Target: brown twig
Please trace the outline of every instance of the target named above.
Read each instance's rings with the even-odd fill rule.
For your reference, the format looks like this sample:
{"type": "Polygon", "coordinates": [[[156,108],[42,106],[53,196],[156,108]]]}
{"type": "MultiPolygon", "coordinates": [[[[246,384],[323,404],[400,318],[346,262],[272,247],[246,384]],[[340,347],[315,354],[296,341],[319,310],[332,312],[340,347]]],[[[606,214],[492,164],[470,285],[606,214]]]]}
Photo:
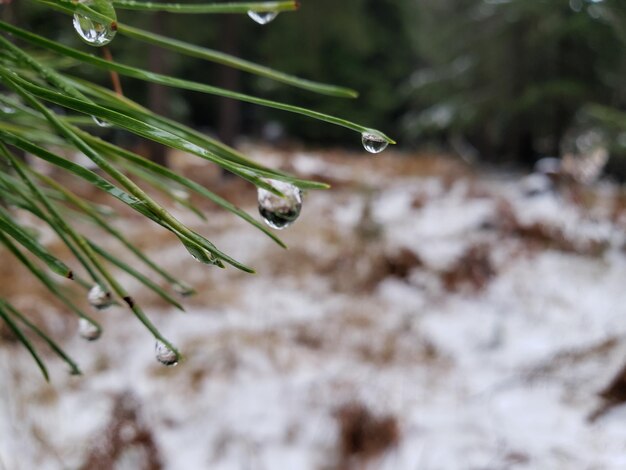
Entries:
{"type": "MultiPolygon", "coordinates": [[[[116,71],[110,71],[111,79],[114,91],[120,96],[124,96],[119,75],[116,71]]],[[[103,55],[106,60],[113,62],[113,57],[107,45],[102,48],[103,55]]]]}

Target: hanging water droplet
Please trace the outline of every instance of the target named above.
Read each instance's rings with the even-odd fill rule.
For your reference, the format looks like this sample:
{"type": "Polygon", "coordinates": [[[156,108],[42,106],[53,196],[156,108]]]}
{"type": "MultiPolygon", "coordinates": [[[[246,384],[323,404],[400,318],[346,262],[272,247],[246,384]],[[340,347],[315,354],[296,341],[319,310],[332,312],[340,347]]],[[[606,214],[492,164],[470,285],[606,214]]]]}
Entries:
{"type": "Polygon", "coordinates": [[[96,325],[84,318],[80,318],[79,323],[79,334],[82,338],[87,340],[92,341],[98,340],[101,334],[101,330],[96,325]]]}
{"type": "Polygon", "coordinates": [[[108,128],[112,127],[112,124],[95,116],[92,116],[93,121],[100,127],[104,128],[108,128]]]}
{"type": "Polygon", "coordinates": [[[184,241],[183,240],[183,244],[187,250],[196,261],[205,264],[215,264],[214,259],[210,254],[200,247],[191,244],[184,241]]]}
{"type": "Polygon", "coordinates": [[[172,188],[171,193],[173,197],[184,201],[189,201],[191,197],[191,196],[187,191],[179,189],[173,189],[172,188]]]}
{"type": "Polygon", "coordinates": [[[376,154],[380,153],[386,149],[389,143],[379,134],[374,131],[368,131],[362,133],[362,142],[363,146],[367,151],[371,153],[376,154]]]}
{"type": "Polygon", "coordinates": [[[169,348],[162,342],[157,340],[155,344],[155,351],[156,359],[161,363],[167,366],[177,366],[179,358],[175,351],[174,351],[169,348]]]}
{"type": "Polygon", "coordinates": [[[302,204],[302,193],[300,189],[290,183],[274,180],[267,180],[265,181],[285,196],[281,197],[263,188],[258,188],[258,202],[259,212],[263,218],[266,224],[275,229],[284,229],[291,225],[300,215],[302,204]]]}
{"type": "Polygon", "coordinates": [[[110,292],[104,290],[99,284],[95,284],[90,290],[88,294],[88,300],[91,305],[99,310],[107,309],[112,303],[112,297],[110,292]]]}
{"type": "Polygon", "coordinates": [[[192,287],[180,282],[173,284],[172,287],[175,292],[183,297],[187,297],[191,296],[195,294],[195,290],[192,287]]]}
{"type": "Polygon", "coordinates": [[[0,111],[5,114],[12,114],[16,113],[16,109],[4,103],[0,103],[0,111]]]}
{"type": "MultiPolygon", "coordinates": [[[[112,41],[116,33],[114,23],[106,24],[96,21],[81,13],[75,13],[73,17],[73,25],[76,31],[82,40],[88,44],[97,47],[104,46],[112,41]]],[[[116,15],[115,10],[109,0],[82,0],[81,3],[110,18],[116,21],[116,15]]]]}
{"type": "Polygon", "coordinates": [[[261,25],[266,25],[272,21],[278,16],[278,12],[273,11],[267,12],[258,12],[251,10],[248,11],[248,16],[257,23],[261,25]]]}

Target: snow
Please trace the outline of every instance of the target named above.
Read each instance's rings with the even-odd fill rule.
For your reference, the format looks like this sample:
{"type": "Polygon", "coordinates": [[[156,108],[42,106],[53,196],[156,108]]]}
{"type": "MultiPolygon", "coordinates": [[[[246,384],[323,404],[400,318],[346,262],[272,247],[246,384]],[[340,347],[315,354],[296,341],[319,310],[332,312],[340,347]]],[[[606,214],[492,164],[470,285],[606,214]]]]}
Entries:
{"type": "MultiPolygon", "coordinates": [[[[185,314],[164,308],[124,276],[120,277],[145,308],[159,329],[185,353],[184,361],[176,368],[162,368],[153,357],[154,342],[149,333],[120,307],[97,313],[106,331],[96,344],[69,335],[63,346],[82,366],[84,377],[66,377],[63,364],[50,357],[52,385],[45,385],[25,351],[8,345],[0,349],[0,470],[79,468],[93,446],[101,445],[116,395],[129,390],[139,399],[141,416],[155,437],[165,469],[238,469],[309,470],[340,468],[336,410],[345,403],[362,402],[376,415],[390,414],[398,420],[402,436],[396,445],[361,468],[405,470],[511,469],[626,469],[626,444],[623,425],[626,409],[618,407],[592,425],[586,418],[600,402],[596,395],[623,364],[626,348],[626,301],[623,227],[599,209],[582,207],[552,191],[528,198],[519,178],[460,176],[448,185],[449,175],[397,169],[393,156],[357,163],[308,152],[286,157],[305,176],[309,173],[333,176],[335,167],[345,185],[329,192],[307,194],[301,220],[283,235],[291,250],[283,251],[262,235],[217,212],[210,214],[210,230],[197,225],[219,248],[259,270],[257,276],[213,269],[192,261],[171,239],[146,240],[147,248],[162,263],[198,287],[198,298],[189,300],[185,314]],[[576,244],[598,239],[607,245],[604,252],[584,255],[549,244],[525,250],[525,241],[484,225],[497,219],[504,200],[522,225],[541,223],[561,231],[576,244]],[[478,244],[487,245],[496,275],[482,288],[447,289],[441,274],[457,265],[467,251],[478,244]],[[389,274],[375,281],[376,260],[399,249],[409,249],[422,260],[405,278],[389,274]],[[383,229],[378,237],[368,241],[357,232],[365,216],[383,229]],[[595,348],[613,339],[614,347],[595,348]]],[[[142,468],[130,452],[114,468],[142,468]]],[[[126,229],[140,235],[147,227],[135,221],[126,229]]],[[[184,222],[196,224],[190,217],[176,213],[184,222]]],[[[278,165],[282,155],[270,155],[278,165]]]]}

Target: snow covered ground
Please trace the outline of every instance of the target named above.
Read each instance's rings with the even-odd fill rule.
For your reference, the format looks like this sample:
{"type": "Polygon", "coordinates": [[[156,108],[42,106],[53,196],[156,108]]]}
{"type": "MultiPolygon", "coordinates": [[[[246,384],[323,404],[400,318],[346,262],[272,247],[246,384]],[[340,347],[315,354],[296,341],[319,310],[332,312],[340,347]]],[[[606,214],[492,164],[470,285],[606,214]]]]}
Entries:
{"type": "MultiPolygon", "coordinates": [[[[125,310],[118,308],[99,313],[106,330],[99,342],[87,343],[76,337],[74,324],[50,325],[83,368],[84,377],[68,377],[62,364],[50,358],[53,382],[46,386],[25,351],[9,345],[0,349],[0,470],[99,468],[103,469],[320,470],[324,469],[439,470],[559,469],[617,470],[626,468],[626,407],[616,407],[591,424],[587,418],[601,403],[598,395],[626,361],[626,266],[624,228],[615,188],[605,184],[580,205],[555,192],[528,196],[518,176],[477,175],[446,159],[414,159],[391,155],[372,157],[276,152],[271,162],[334,183],[335,190],[307,194],[300,221],[284,233],[289,252],[229,215],[212,210],[208,223],[196,226],[223,250],[258,269],[257,276],[211,269],[196,263],[171,239],[147,233],[143,222],[126,226],[157,260],[196,286],[200,293],[186,302],[187,314],[169,310],[127,278],[127,286],[160,328],[186,354],[184,363],[168,369],[155,362],[152,337],[125,310]],[[363,410],[370,418],[350,423],[349,407],[363,410]]],[[[258,159],[268,161],[268,152],[258,152],[258,159]]]]}

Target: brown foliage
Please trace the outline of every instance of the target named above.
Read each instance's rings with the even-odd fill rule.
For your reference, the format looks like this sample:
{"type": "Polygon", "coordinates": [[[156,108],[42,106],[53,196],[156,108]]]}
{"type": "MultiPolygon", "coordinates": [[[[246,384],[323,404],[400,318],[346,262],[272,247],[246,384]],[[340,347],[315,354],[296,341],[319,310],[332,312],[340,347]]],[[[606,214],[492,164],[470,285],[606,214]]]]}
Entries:
{"type": "Polygon", "coordinates": [[[599,392],[599,396],[603,399],[603,402],[588,418],[590,422],[594,422],[615,407],[626,403],[626,363],[614,377],[606,388],[599,392]]]}
{"type": "Polygon", "coordinates": [[[8,325],[0,318],[0,344],[5,343],[17,343],[17,338],[14,333],[8,325]]]}
{"type": "Polygon", "coordinates": [[[82,467],[83,470],[112,470],[117,468],[116,464],[122,457],[125,452],[131,450],[140,451],[141,461],[135,463],[136,470],[159,470],[163,468],[158,448],[150,428],[143,423],[140,410],[140,403],[132,393],[128,392],[117,395],[108,426],[93,445],[82,467]]]}
{"type": "Polygon", "coordinates": [[[349,248],[340,256],[327,260],[319,266],[318,272],[325,276],[331,276],[335,281],[333,285],[338,291],[361,292],[369,292],[388,277],[394,277],[406,280],[413,269],[423,267],[423,262],[416,253],[406,247],[393,252],[385,252],[381,246],[373,244],[358,244],[348,252],[349,248]]]}
{"type": "Polygon", "coordinates": [[[562,230],[558,228],[539,223],[535,223],[525,226],[520,225],[514,233],[519,237],[541,245],[567,252],[593,256],[597,256],[603,253],[607,248],[607,243],[595,240],[588,240],[584,242],[578,242],[566,236],[562,230]]]}
{"type": "Polygon", "coordinates": [[[441,278],[446,289],[453,292],[458,291],[468,285],[472,290],[477,291],[484,289],[490,280],[495,276],[496,272],[491,260],[489,253],[489,247],[485,245],[476,245],[469,248],[459,260],[450,268],[441,274],[441,278]]]}
{"type": "Polygon", "coordinates": [[[339,441],[340,449],[340,462],[339,469],[344,470],[352,468],[355,463],[367,461],[380,455],[396,446],[400,438],[400,429],[396,418],[390,415],[376,416],[362,403],[350,403],[339,408],[335,415],[338,421],[340,429],[339,441]]]}
{"type": "Polygon", "coordinates": [[[416,253],[406,248],[402,248],[396,252],[390,254],[386,254],[383,259],[384,270],[387,274],[387,276],[396,277],[402,279],[407,279],[413,269],[421,267],[424,265],[422,261],[416,253]]]}
{"type": "Polygon", "coordinates": [[[608,386],[602,391],[598,394],[604,399],[616,402],[626,402],[626,365],[624,365],[608,386]]]}
{"type": "Polygon", "coordinates": [[[524,240],[529,248],[545,249],[549,248],[569,253],[592,256],[599,256],[608,248],[609,244],[607,240],[578,240],[564,232],[564,230],[556,226],[538,222],[528,224],[524,224],[517,218],[509,204],[505,202],[501,202],[498,208],[498,226],[503,237],[515,237],[524,240]]]}

